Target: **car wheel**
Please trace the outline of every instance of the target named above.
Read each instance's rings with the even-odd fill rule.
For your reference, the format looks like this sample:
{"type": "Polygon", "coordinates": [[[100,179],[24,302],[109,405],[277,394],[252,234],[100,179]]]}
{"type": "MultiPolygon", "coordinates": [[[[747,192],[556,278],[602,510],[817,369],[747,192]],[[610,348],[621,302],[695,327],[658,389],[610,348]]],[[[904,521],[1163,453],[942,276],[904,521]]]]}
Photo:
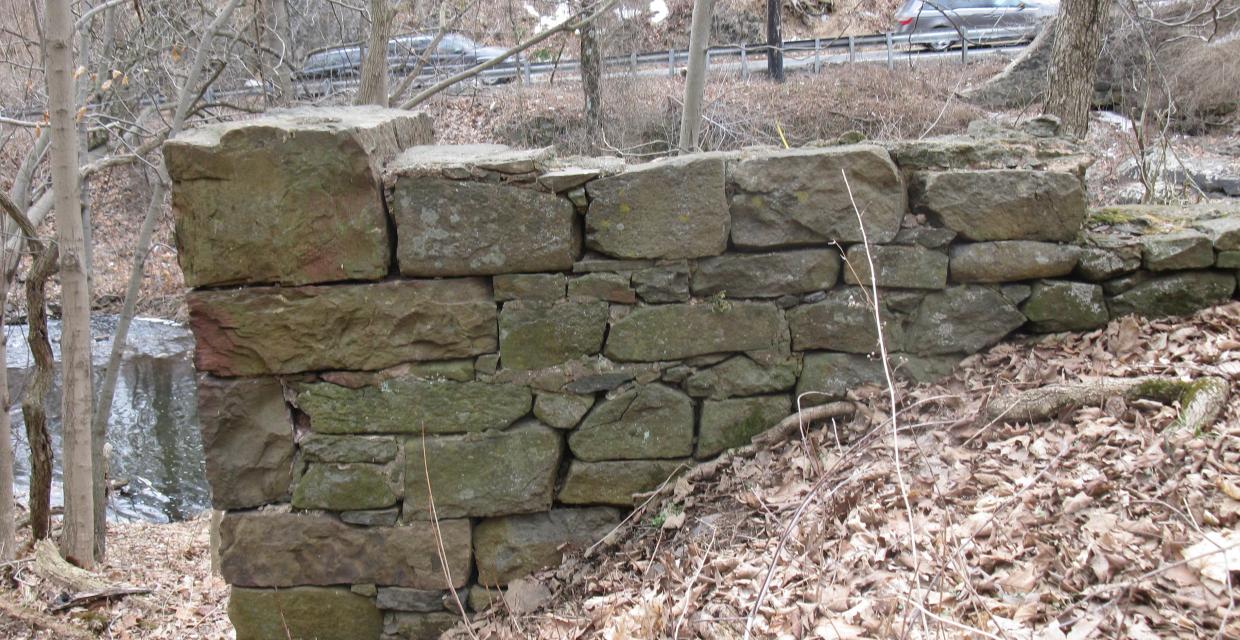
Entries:
{"type": "Polygon", "coordinates": [[[942,52],[951,48],[956,42],[954,30],[946,28],[941,28],[934,31],[935,35],[941,35],[941,38],[932,41],[926,44],[925,48],[931,51],[942,52]]]}

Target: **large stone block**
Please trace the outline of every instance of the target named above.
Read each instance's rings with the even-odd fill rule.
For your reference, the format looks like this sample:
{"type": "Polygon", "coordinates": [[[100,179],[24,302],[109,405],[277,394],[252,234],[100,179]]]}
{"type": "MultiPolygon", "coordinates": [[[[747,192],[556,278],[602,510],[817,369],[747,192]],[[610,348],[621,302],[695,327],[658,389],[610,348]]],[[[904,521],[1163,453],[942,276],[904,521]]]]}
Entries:
{"type": "Polygon", "coordinates": [[[1240,250],[1240,215],[1234,213],[1225,217],[1198,221],[1194,223],[1194,227],[1206,234],[1212,242],[1216,251],[1231,251],[1240,250]]]}
{"type": "Polygon", "coordinates": [[[514,301],[505,303],[499,317],[499,327],[501,362],[503,367],[514,369],[538,369],[559,364],[581,356],[597,354],[601,350],[607,326],[609,307],[607,302],[600,300],[569,300],[556,302],[514,301]]]}
{"type": "Polygon", "coordinates": [[[1108,306],[1113,318],[1129,314],[1153,317],[1189,314],[1206,307],[1226,302],[1236,289],[1236,279],[1232,274],[1209,271],[1185,271],[1146,279],[1108,299],[1108,306]]]}
{"type": "Polygon", "coordinates": [[[1213,246],[1209,237],[1197,231],[1185,230],[1171,233],[1150,235],[1142,238],[1142,257],[1144,267],[1151,271],[1163,271],[1208,268],[1214,264],[1215,258],[1213,246]]]}
{"type": "Polygon", "coordinates": [[[962,285],[926,296],[908,323],[905,336],[908,350],[920,354],[974,353],[999,341],[1025,322],[1025,318],[1002,293],[986,287],[971,285],[962,285]]]}
{"type": "Polygon", "coordinates": [[[689,395],[696,397],[708,397],[719,399],[735,396],[744,396],[774,393],[792,388],[796,383],[799,370],[799,361],[792,359],[767,365],[760,364],[745,356],[736,356],[708,369],[694,373],[686,379],[684,386],[689,395]]]}
{"type": "Polygon", "coordinates": [[[844,243],[863,241],[857,210],[861,215],[869,242],[890,242],[897,234],[906,206],[905,187],[886,150],[871,144],[839,147],[786,150],[743,159],[733,166],[732,179],[737,188],[731,202],[733,244],[743,248],[762,248],[826,243],[832,241],[844,243]]]}
{"type": "Polygon", "coordinates": [[[595,398],[591,395],[562,394],[558,393],[539,393],[536,398],[533,410],[535,417],[547,425],[560,429],[571,429],[577,425],[595,403],[595,398]]]}
{"type": "Polygon", "coordinates": [[[514,274],[498,275],[493,278],[494,288],[494,296],[497,301],[503,301],[520,299],[541,300],[557,300],[565,297],[566,285],[566,276],[560,273],[536,274],[514,274]]]}
{"type": "Polygon", "coordinates": [[[278,380],[270,378],[226,380],[203,375],[198,378],[198,416],[206,462],[207,477],[212,491],[212,506],[216,509],[235,509],[253,507],[286,499],[289,492],[294,452],[292,419],[284,400],[282,385],[278,380]]]}
{"type": "MultiPolygon", "coordinates": [[[[865,290],[860,287],[847,287],[828,292],[824,300],[816,303],[796,307],[788,311],[788,322],[792,338],[792,348],[797,351],[824,349],[864,354],[879,351],[877,331],[873,306],[865,290]]],[[[884,304],[880,301],[880,315],[883,325],[883,333],[888,351],[900,349],[904,342],[904,333],[900,319],[890,312],[884,304]]]]}
{"type": "Polygon", "coordinates": [[[953,247],[951,251],[951,278],[956,283],[996,283],[1058,277],[1071,273],[1078,263],[1081,251],[1078,247],[1054,243],[1027,241],[1002,241],[965,244],[953,247]]]}
{"type": "Polygon", "coordinates": [[[659,384],[651,384],[636,387],[595,406],[569,438],[569,445],[575,457],[589,461],[627,459],[671,458],[686,457],[692,452],[694,431],[694,410],[692,401],[684,394],[659,384]]]}
{"type": "Polygon", "coordinates": [[[365,463],[380,464],[392,461],[396,458],[400,446],[394,437],[357,436],[341,436],[310,433],[300,439],[298,445],[302,454],[308,461],[317,462],[352,463],[365,463]]]}
{"type": "Polygon", "coordinates": [[[594,462],[572,460],[558,496],[559,501],[566,504],[602,504],[629,507],[634,505],[633,495],[652,490],[674,475],[689,469],[692,465],[692,460],[621,460],[594,462]]]}
{"type": "MultiPolygon", "coordinates": [[[[220,573],[230,585],[246,587],[290,587],[302,585],[377,584],[425,589],[438,589],[444,587],[444,569],[435,551],[437,540],[435,528],[429,523],[419,522],[393,527],[357,527],[346,524],[329,515],[267,512],[227,512],[220,524],[220,573]]],[[[444,520],[439,521],[447,564],[457,589],[467,583],[472,565],[469,520],[444,520]]]]}
{"type": "Polygon", "coordinates": [[[328,383],[305,384],[298,387],[297,403],[300,409],[309,416],[311,429],[318,433],[339,434],[367,433],[446,434],[501,429],[512,424],[529,412],[532,402],[532,395],[528,388],[516,385],[472,382],[432,381],[413,378],[401,378],[382,382],[377,385],[353,389],[328,383]]]}
{"type": "Polygon", "coordinates": [[[752,437],[772,427],[790,414],[793,404],[790,396],[778,395],[704,401],[702,409],[700,431],[694,457],[700,459],[712,457],[727,449],[748,444],[752,437]]]}
{"type": "Polygon", "coordinates": [[[495,351],[497,347],[496,311],[487,281],[480,279],[458,279],[386,282],[373,284],[285,288],[269,287],[240,290],[192,291],[187,296],[191,325],[196,341],[195,364],[199,370],[225,376],[247,376],[294,373],[332,369],[355,370],[378,370],[408,361],[461,358],[495,351]]]}
{"type": "Polygon", "coordinates": [[[236,632],[236,640],[375,640],[382,631],[382,615],[372,599],[352,593],[348,588],[301,587],[282,589],[257,589],[234,587],[229,597],[228,616],[236,632]]]}
{"type": "Polygon", "coordinates": [[[395,483],[392,470],[383,465],[359,463],[309,463],[305,472],[297,482],[292,495],[292,505],[298,509],[353,510],[372,510],[390,507],[396,504],[398,496],[393,487],[395,483]]]}
{"type": "Polygon", "coordinates": [[[555,509],[548,512],[488,519],[479,522],[475,528],[474,542],[478,584],[490,587],[507,585],[510,581],[542,569],[559,566],[565,552],[571,548],[584,548],[600,540],[613,530],[620,521],[619,510],[607,507],[555,509]]]}
{"type": "Polygon", "coordinates": [[[853,245],[847,250],[844,271],[845,283],[868,287],[872,284],[869,263],[873,260],[877,274],[873,279],[878,287],[934,290],[945,288],[948,274],[948,258],[946,254],[916,245],[871,245],[868,259],[864,245],[853,245]]]}
{"type": "Polygon", "coordinates": [[[454,181],[428,177],[398,177],[388,192],[388,204],[396,225],[397,241],[396,257],[402,274],[415,277],[485,275],[518,272],[555,271],[570,269],[580,250],[581,240],[573,206],[566,198],[522,188],[493,184],[454,181]]]}
{"type": "Polygon", "coordinates": [[[693,294],[702,297],[723,293],[729,298],[776,298],[782,295],[805,293],[829,289],[836,284],[840,268],[839,252],[833,249],[812,249],[764,254],[731,254],[698,260],[693,269],[691,282],[693,294]]]}
{"type": "Polygon", "coordinates": [[[308,109],[276,112],[262,118],[208,126],[189,131],[164,144],[164,155],[171,178],[179,260],[187,286],[265,283],[296,285],[334,281],[383,278],[389,272],[390,244],[380,182],[381,166],[405,146],[432,141],[430,120],[426,115],[376,108],[308,109]]]}
{"type": "Polygon", "coordinates": [[[1105,325],[1109,318],[1102,287],[1096,284],[1049,280],[1035,283],[1029,298],[1022,307],[1023,312],[1029,320],[1032,330],[1039,332],[1085,331],[1105,325]]]}
{"type": "Polygon", "coordinates": [[[436,512],[439,518],[481,517],[542,511],[550,508],[562,449],[562,438],[555,430],[530,420],[503,431],[493,431],[455,436],[441,436],[409,439],[405,446],[405,519],[429,520],[429,499],[433,495],[436,512]]]}
{"type": "Polygon", "coordinates": [[[724,161],[720,156],[703,153],[636,167],[617,175],[592,181],[586,186],[591,199],[586,218],[586,243],[590,248],[617,258],[688,258],[718,255],[726,249],[730,222],[724,189],[724,161]]]}
{"type": "Polygon", "coordinates": [[[1028,240],[1071,241],[1080,230],[1086,216],[1086,197],[1081,179],[1073,173],[1026,170],[994,170],[972,171],[923,172],[915,182],[911,191],[913,210],[928,214],[944,226],[956,231],[966,238],[975,241],[998,240],[1028,240]]]}
{"type": "Polygon", "coordinates": [[[439,640],[443,634],[461,621],[461,617],[453,613],[445,612],[419,613],[403,612],[388,612],[384,614],[383,634],[379,640],[439,640]]]}
{"type": "Polygon", "coordinates": [[[609,358],[625,361],[649,361],[670,360],[717,353],[767,350],[787,345],[787,328],[781,311],[773,304],[768,303],[724,301],[718,304],[676,304],[636,308],[624,318],[612,323],[604,352],[609,358]]]}

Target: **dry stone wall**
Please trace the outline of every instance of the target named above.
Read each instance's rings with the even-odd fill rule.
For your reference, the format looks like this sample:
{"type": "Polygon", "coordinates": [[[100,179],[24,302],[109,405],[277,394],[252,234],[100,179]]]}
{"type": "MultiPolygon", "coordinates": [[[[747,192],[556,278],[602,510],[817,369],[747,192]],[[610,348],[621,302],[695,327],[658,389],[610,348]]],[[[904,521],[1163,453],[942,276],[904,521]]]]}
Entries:
{"type": "Polygon", "coordinates": [[[1125,313],[1180,314],[1233,297],[1240,260],[1240,216],[1218,215],[1169,234],[1135,237],[1085,233],[1086,203],[1081,177],[1087,161],[1063,141],[1029,135],[694,155],[629,168],[607,159],[556,160],[545,153],[487,145],[433,146],[427,117],[375,108],[294,112],[191,132],[167,144],[180,251],[200,372],[199,407],[214,505],[220,511],[220,571],[233,588],[229,611],[240,638],[431,638],[523,575],[558,563],[565,549],[595,542],[619,522],[634,493],[650,490],[688,466],[746,442],[793,411],[797,393],[819,403],[882,377],[871,297],[860,285],[877,280],[883,337],[900,376],[921,382],[943,375],[960,359],[1020,331],[1087,330],[1125,313]]]}

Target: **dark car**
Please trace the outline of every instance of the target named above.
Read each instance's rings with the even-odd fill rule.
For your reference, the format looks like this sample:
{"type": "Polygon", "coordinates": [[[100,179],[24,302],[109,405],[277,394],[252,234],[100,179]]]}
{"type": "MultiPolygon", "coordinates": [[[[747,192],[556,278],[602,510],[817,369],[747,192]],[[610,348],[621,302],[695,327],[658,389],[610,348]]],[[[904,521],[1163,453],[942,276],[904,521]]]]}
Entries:
{"type": "MultiPolygon", "coordinates": [[[[434,76],[457,72],[500,56],[504,49],[479,45],[463,34],[450,33],[445,35],[427,58],[420,75],[434,76]]],[[[358,75],[364,55],[363,45],[346,45],[313,51],[307,57],[298,78],[309,80],[354,78],[358,75]]],[[[395,74],[408,73],[414,70],[434,39],[434,34],[406,34],[392,38],[388,43],[387,56],[389,70],[395,74]]],[[[515,74],[515,66],[509,59],[496,66],[497,71],[486,74],[483,79],[501,82],[515,74]]]]}
{"type": "Polygon", "coordinates": [[[910,42],[936,50],[943,50],[961,44],[963,33],[971,44],[993,44],[1003,42],[1019,42],[1031,40],[1036,34],[1044,20],[1054,16],[1058,10],[1058,0],[906,0],[896,14],[896,35],[910,36],[910,42]]]}

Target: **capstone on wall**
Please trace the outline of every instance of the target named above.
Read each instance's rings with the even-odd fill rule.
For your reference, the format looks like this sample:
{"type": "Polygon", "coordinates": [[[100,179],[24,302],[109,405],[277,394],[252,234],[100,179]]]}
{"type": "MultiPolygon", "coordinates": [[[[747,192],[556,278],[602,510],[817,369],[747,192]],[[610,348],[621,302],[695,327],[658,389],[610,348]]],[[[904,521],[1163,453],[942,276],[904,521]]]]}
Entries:
{"type": "Polygon", "coordinates": [[[186,276],[199,379],[199,411],[215,508],[220,509],[220,571],[233,588],[229,611],[240,640],[276,638],[363,639],[429,638],[489,602],[511,581],[559,562],[565,549],[590,545],[615,527],[634,498],[696,462],[743,444],[793,411],[797,394],[815,391],[809,403],[844,397],[850,388],[882,379],[871,298],[862,286],[877,281],[883,336],[899,375],[919,382],[942,376],[960,359],[1016,333],[1089,330],[1125,313],[1180,314],[1233,297],[1240,260],[1240,216],[1219,214],[1167,234],[1127,237],[1082,231],[1087,213],[1082,177],[1087,161],[1064,141],[1008,132],[1002,140],[969,136],[916,142],[698,154],[627,168],[614,159],[566,159],[492,145],[434,146],[427,116],[363,108],[297,111],[189,132],[167,143],[181,264],[186,276]]]}

